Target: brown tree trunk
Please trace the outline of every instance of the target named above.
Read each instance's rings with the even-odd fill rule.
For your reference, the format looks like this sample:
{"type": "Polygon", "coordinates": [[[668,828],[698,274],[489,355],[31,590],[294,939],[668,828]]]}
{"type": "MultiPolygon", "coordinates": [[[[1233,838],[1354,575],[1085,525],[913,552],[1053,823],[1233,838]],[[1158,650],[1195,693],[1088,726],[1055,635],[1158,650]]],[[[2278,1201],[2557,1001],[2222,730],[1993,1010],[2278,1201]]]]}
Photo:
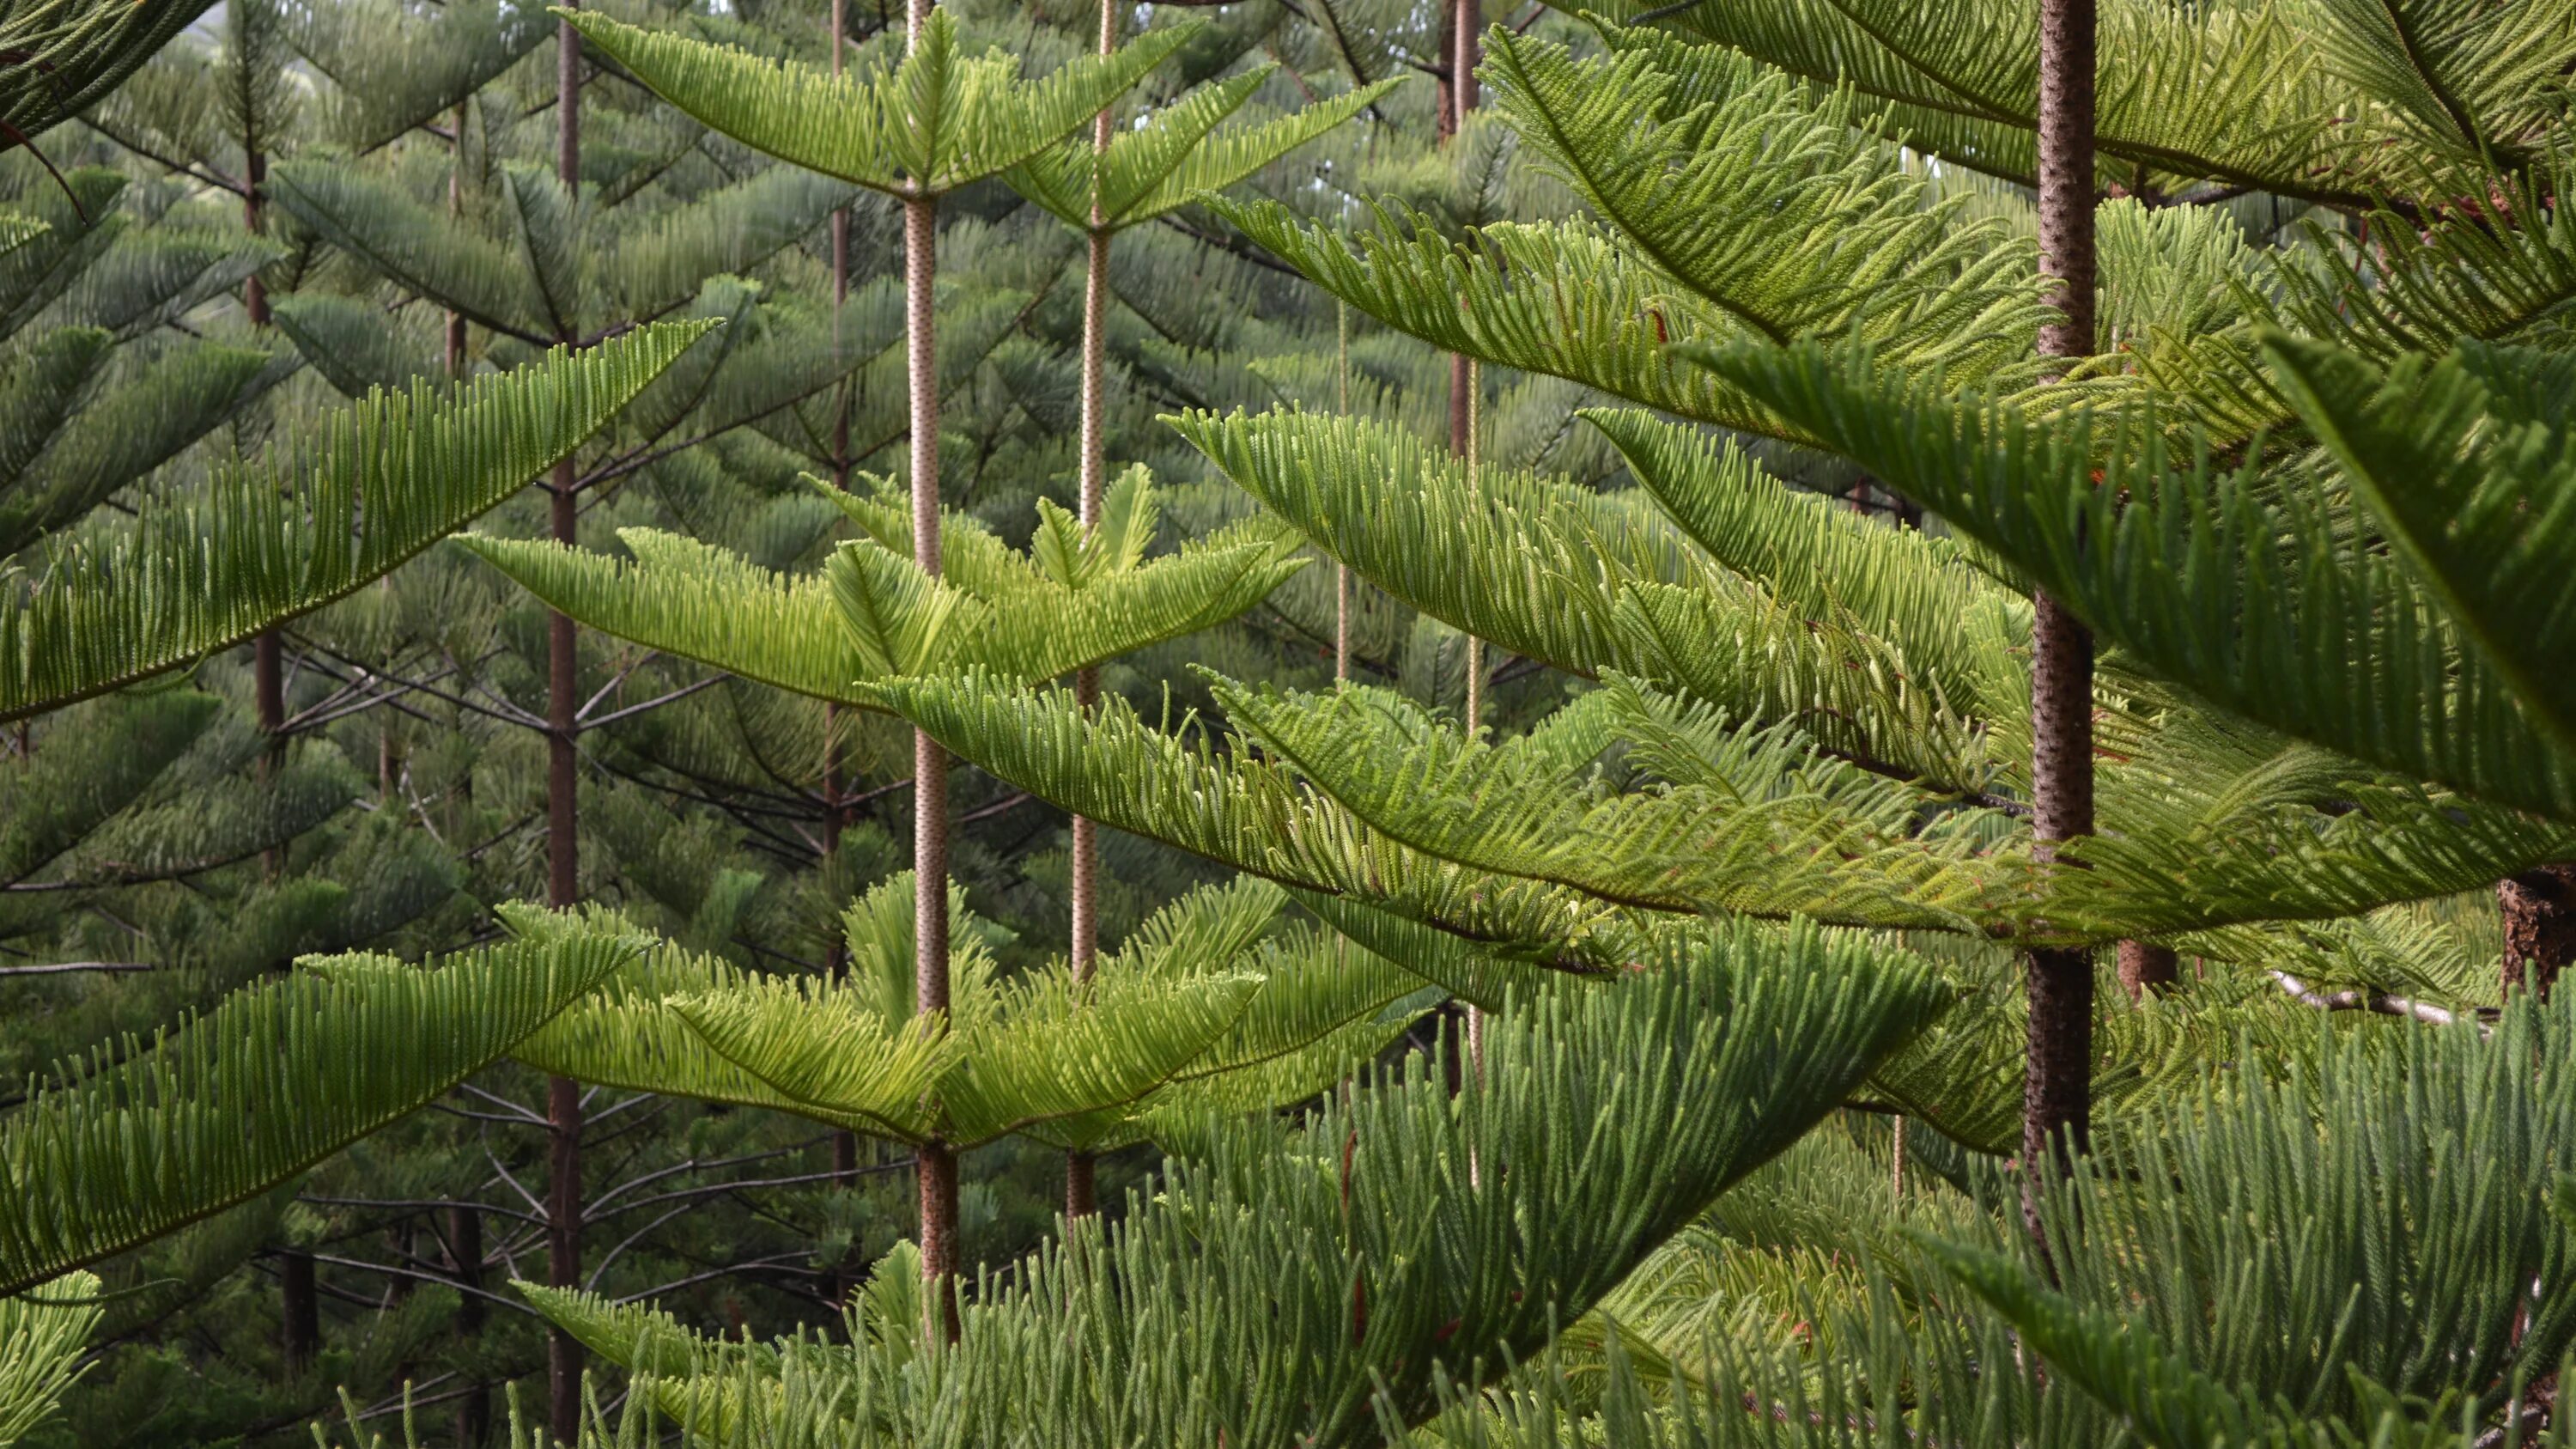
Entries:
{"type": "MultiPolygon", "coordinates": [[[[1080,457],[1078,517],[1086,529],[1098,526],[1105,492],[1105,333],[1108,305],[1111,232],[1095,196],[1088,235],[1080,383],[1080,457]]],[[[1087,983],[1095,969],[1097,950],[1098,848],[1096,822],[1076,814],[1071,821],[1069,972],[1077,986],[1087,983]]],[[[1066,1155],[1065,1211],[1070,1219],[1086,1216],[1096,1210],[1096,1164],[1091,1154],[1074,1150],[1066,1155]]],[[[1116,48],[1122,0],[1101,0],[1097,52],[1106,56],[1116,48]]],[[[1099,669],[1091,667],[1076,671],[1074,685],[1077,702],[1086,712],[1098,704],[1099,669]]],[[[1113,115],[1105,106],[1094,119],[1094,153],[1107,153],[1112,141],[1113,115]]]]}
{"type": "MultiPolygon", "coordinates": [[[[2096,0],[2041,0],[2038,150],[2040,233],[2043,273],[2052,280],[2057,317],[2043,327],[2039,341],[2042,355],[2072,359],[2090,355],[2096,342],[2093,165],[2096,0]]],[[[2065,1172],[2088,1145],[2093,1002],[2092,960],[2083,950],[2033,950],[2027,954],[2028,1027],[2022,1152],[2024,1224],[2038,1235],[2040,1188],[2051,1171],[2065,1172]]],[[[2034,595],[2033,696],[2035,836],[2043,845],[2089,834],[2094,830],[2091,713],[2092,640],[2083,625],[2051,597],[2034,595]]]]}
{"type": "MultiPolygon", "coordinates": [[[[483,1248],[480,1215],[473,1207],[460,1205],[448,1209],[448,1242],[453,1276],[461,1290],[455,1324],[458,1339],[470,1355],[486,1319],[486,1307],[479,1293],[483,1286],[483,1248]]],[[[490,1415],[489,1388],[477,1378],[468,1382],[458,1400],[456,1416],[456,1440],[461,1449],[478,1449],[488,1437],[490,1415]]]]}
{"type": "MultiPolygon", "coordinates": [[[[549,615],[548,650],[549,837],[549,905],[568,910],[578,902],[577,731],[577,636],[572,618],[558,612],[549,615]]],[[[568,1077],[548,1078],[550,1169],[547,1217],[549,1286],[575,1288],[580,1281],[582,1210],[582,1103],[580,1085],[568,1077]]],[[[580,169],[580,34],[567,20],[558,32],[558,178],[568,191],[578,192],[580,169]]],[[[585,1352],[578,1340],[562,1329],[551,1329],[548,1355],[549,1429],[566,1444],[578,1441],[585,1352]]],[[[577,538],[576,469],[569,457],[554,469],[550,496],[552,536],[568,546],[577,538]]]]}
{"type": "Polygon", "coordinates": [[[2123,939],[2118,950],[2118,972],[2122,985],[2133,1000],[2141,999],[2150,992],[2161,995],[2178,983],[2178,956],[2172,949],[2148,942],[2123,939]]]}
{"type": "Polygon", "coordinates": [[[2576,958],[2576,862],[2545,865],[2500,881],[2497,892],[2503,920],[2504,946],[2501,983],[2506,996],[2528,989],[2546,1000],[2561,970],[2576,958]]]}
{"type": "Polygon", "coordinates": [[[1441,4],[1438,10],[1435,51],[1437,58],[1433,68],[1436,89],[1435,100],[1435,132],[1437,141],[1444,144],[1458,129],[1454,67],[1457,42],[1457,14],[1454,4],[1441,4]]]}
{"type": "Polygon", "coordinates": [[[320,1338],[315,1262],[310,1253],[289,1250],[280,1256],[282,1321],[281,1344],[285,1368],[291,1377],[311,1370],[319,1354],[320,1338]]]}
{"type": "MultiPolygon", "coordinates": [[[[940,423],[934,306],[936,199],[921,194],[904,198],[910,431],[909,448],[916,563],[935,578],[941,574],[938,449],[940,423]]],[[[948,757],[928,732],[915,731],[916,1010],[944,1012],[949,1004],[947,885],[949,836],[948,757]]],[[[919,1239],[924,1276],[933,1291],[924,1331],[953,1341],[959,1329],[955,1284],[958,1189],[955,1157],[945,1142],[924,1143],[918,1151],[919,1239]]],[[[908,43],[918,46],[932,6],[931,0],[907,0],[908,43]]]]}

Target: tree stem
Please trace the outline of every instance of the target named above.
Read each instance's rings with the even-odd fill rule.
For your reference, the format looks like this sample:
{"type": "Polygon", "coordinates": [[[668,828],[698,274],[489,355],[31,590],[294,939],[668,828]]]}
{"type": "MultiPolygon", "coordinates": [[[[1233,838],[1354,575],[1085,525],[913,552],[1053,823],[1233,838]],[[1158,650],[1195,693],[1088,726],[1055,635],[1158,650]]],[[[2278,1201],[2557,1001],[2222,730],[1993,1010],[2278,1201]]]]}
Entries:
{"type": "MultiPolygon", "coordinates": [[[[2074,359],[2090,355],[2095,345],[2094,135],[2096,47],[2096,0],[2041,0],[2038,162],[2041,262],[2057,315],[2042,327],[2038,346],[2047,357],[2074,359]]],[[[2089,1143],[2093,975],[2089,951],[2035,949],[2027,954],[2028,1027],[2022,1152],[2024,1225],[2038,1238],[2045,1179],[2068,1170],[2089,1143]]],[[[2034,825],[2042,856],[2053,857],[2052,844],[2093,833],[2092,640],[2081,622],[2043,591],[2034,595],[2032,690],[2034,825]]]]}

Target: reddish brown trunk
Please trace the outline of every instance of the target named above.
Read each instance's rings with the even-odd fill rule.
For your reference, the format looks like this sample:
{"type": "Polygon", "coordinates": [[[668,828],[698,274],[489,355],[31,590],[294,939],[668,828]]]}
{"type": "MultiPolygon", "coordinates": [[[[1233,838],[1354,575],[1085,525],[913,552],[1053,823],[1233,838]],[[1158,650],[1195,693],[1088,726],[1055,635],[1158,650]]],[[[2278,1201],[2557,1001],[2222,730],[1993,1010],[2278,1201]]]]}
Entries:
{"type": "Polygon", "coordinates": [[[2507,996],[2527,989],[2547,999],[2561,970],[2576,958],[2576,862],[2547,865],[2505,879],[2497,887],[2504,932],[2502,987],[2507,996]]]}
{"type": "Polygon", "coordinates": [[[1433,67],[1436,88],[1435,103],[1435,131],[1437,141],[1444,144],[1458,129],[1457,99],[1453,73],[1457,42],[1457,14],[1454,4],[1441,4],[1438,10],[1435,48],[1436,60],[1433,67]]]}
{"type": "MultiPolygon", "coordinates": [[[[904,200],[907,288],[908,372],[913,521],[916,564],[935,577],[941,573],[938,453],[939,423],[934,306],[936,202],[929,197],[909,197],[904,200]]],[[[944,1012],[949,1004],[947,885],[949,835],[948,756],[927,732],[915,731],[916,1008],[921,1013],[944,1012]]],[[[957,1213],[956,1164],[947,1145],[933,1142],[919,1152],[919,1235],[924,1274],[940,1307],[932,1311],[951,1339],[957,1331],[955,1292],[957,1213]]],[[[921,0],[913,0],[908,17],[916,44],[930,7],[921,0]]]]}
{"type": "MultiPolygon", "coordinates": [[[[264,232],[264,187],[266,160],[264,151],[254,148],[247,151],[245,161],[244,221],[247,230],[255,235],[264,232]]],[[[244,302],[249,321],[255,328],[269,326],[271,317],[263,280],[254,272],[244,283],[244,302]]]]}
{"type": "MultiPolygon", "coordinates": [[[[458,1205],[448,1209],[448,1240],[452,1274],[461,1289],[455,1323],[457,1335],[469,1354],[484,1324],[487,1310],[480,1293],[484,1283],[481,1215],[471,1206],[458,1205]]],[[[461,1449],[479,1449],[489,1435],[489,1388],[478,1380],[467,1383],[456,1405],[456,1440],[461,1449]]]]}
{"type": "Polygon", "coordinates": [[[1452,104],[1457,117],[1456,129],[1463,129],[1466,116],[1478,106],[1480,86],[1475,71],[1481,60],[1481,8],[1477,0],[1457,0],[1453,22],[1452,83],[1452,104]]]}
{"type": "Polygon", "coordinates": [[[1095,1214],[1097,1210],[1096,1158],[1090,1153],[1069,1152],[1067,1156],[1067,1174],[1065,1211],[1069,1219],[1081,1219],[1095,1214]]]}
{"type": "Polygon", "coordinates": [[[958,1180],[956,1156],[945,1143],[925,1143],[916,1155],[921,1226],[920,1243],[924,1277],[931,1290],[923,1331],[937,1342],[955,1343],[962,1329],[956,1283],[958,1180]]]}
{"type": "Polygon", "coordinates": [[[2172,949],[2147,942],[2124,940],[2119,944],[2118,971],[2122,985],[2133,1000],[2141,999],[2148,993],[2162,994],[2176,984],[2179,978],[2177,955],[2172,949]]]}
{"type": "MultiPolygon", "coordinates": [[[[2096,20],[2094,0],[2041,0],[2038,168],[2042,265],[2058,315],[2042,327],[2038,345],[2045,356],[2071,359],[2090,355],[2094,345],[2095,256],[2092,183],[2096,20]]],[[[2028,1028],[2022,1152],[2025,1226],[2038,1234],[2040,1187],[2052,1169],[2065,1172],[2088,1144],[2094,979],[2089,951],[2033,950],[2027,957],[2028,1028]]],[[[2093,827],[2091,699],[2092,641],[2081,623],[2044,593],[2036,594],[2033,643],[2034,826],[2041,845],[2091,834],[2093,827]]]]}
{"type": "MultiPolygon", "coordinates": [[[[1077,516],[1087,529],[1098,526],[1105,492],[1105,333],[1109,294],[1110,229],[1095,197],[1088,233],[1080,385],[1080,463],[1077,516]]],[[[1095,822],[1078,814],[1071,819],[1069,972],[1077,986],[1091,979],[1097,952],[1098,843],[1095,822]]],[[[1095,1164],[1089,1153],[1069,1152],[1066,1161],[1066,1211],[1071,1218],[1089,1215],[1096,1206],[1095,1164]]],[[[1105,56],[1116,48],[1122,0],[1101,0],[1096,52],[1105,56]]],[[[1078,704],[1087,711],[1097,704],[1100,680],[1097,667],[1076,672],[1074,686],[1078,704]]],[[[1105,106],[1094,119],[1094,153],[1107,153],[1113,136],[1113,116],[1105,106]]]]}
{"type": "Polygon", "coordinates": [[[320,1338],[315,1261],[309,1253],[291,1250],[281,1255],[281,1344],[285,1367],[290,1375],[298,1375],[312,1368],[319,1354],[320,1338]]]}

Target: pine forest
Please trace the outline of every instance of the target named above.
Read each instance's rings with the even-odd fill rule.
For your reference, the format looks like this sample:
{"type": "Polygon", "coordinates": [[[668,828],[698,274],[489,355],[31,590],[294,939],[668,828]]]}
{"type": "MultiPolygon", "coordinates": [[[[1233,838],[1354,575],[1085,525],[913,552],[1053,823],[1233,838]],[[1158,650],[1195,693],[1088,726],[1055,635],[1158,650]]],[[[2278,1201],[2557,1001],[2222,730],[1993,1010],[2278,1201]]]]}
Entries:
{"type": "Polygon", "coordinates": [[[2576,7],[2565,0],[242,0],[0,0],[0,1447],[269,1449],[2576,1449],[2576,642],[2576,7]]]}

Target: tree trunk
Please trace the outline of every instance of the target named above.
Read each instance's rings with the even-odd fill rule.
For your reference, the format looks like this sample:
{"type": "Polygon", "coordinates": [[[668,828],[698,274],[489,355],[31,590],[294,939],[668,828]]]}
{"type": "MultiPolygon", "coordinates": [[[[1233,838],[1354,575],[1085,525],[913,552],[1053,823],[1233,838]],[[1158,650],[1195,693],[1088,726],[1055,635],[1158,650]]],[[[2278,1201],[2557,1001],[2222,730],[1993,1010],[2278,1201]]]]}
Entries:
{"type": "MultiPolygon", "coordinates": [[[[1347,564],[1336,559],[1334,563],[1335,595],[1334,652],[1334,677],[1337,683],[1347,681],[1350,676],[1351,572],[1347,564]]],[[[1349,416],[1349,310],[1347,302],[1337,300],[1337,364],[1336,368],[1337,416],[1349,416]]]]}
{"type": "MultiPolygon", "coordinates": [[[[825,862],[827,870],[835,866],[846,821],[842,801],[843,784],[839,710],[828,700],[824,706],[825,734],[824,803],[825,862]]],[[[849,207],[832,212],[830,230],[835,357],[841,344],[842,315],[849,288],[849,207]]],[[[849,452],[850,387],[846,379],[835,385],[837,398],[833,437],[833,477],[836,486],[847,491],[851,464],[849,452]]],[[[841,77],[845,66],[846,34],[846,0],[827,0],[827,33],[833,77],[841,77]]],[[[839,1128],[831,1134],[832,1171],[853,1183],[858,1163],[857,1136],[851,1129],[839,1128]]],[[[826,953],[827,973],[836,982],[846,979],[849,961],[846,937],[836,918],[829,927],[826,953]]],[[[844,1299],[849,1285],[845,1282],[836,1300],[844,1299]]]]}
{"type": "Polygon", "coordinates": [[[2527,988],[2546,1000],[2560,972],[2576,955],[2576,864],[2564,863],[2542,866],[2500,881],[2497,891],[2503,919],[2504,941],[2502,985],[2506,997],[2527,988]]]}
{"type": "MultiPolygon", "coordinates": [[[[1080,384],[1080,456],[1078,518],[1087,530],[1098,526],[1105,492],[1105,332],[1108,307],[1111,231],[1095,197],[1088,230],[1080,384]]],[[[1097,961],[1098,844],[1096,822],[1077,814],[1071,821],[1069,971],[1077,987],[1089,981],[1097,961]]],[[[1096,1210],[1096,1164],[1091,1154],[1074,1150],[1067,1153],[1065,1203],[1068,1218],[1085,1217],[1096,1210]]],[[[1116,48],[1122,0],[1101,0],[1097,42],[1098,54],[1107,55],[1116,48]]],[[[1099,679],[1097,666],[1077,670],[1074,685],[1077,703],[1087,712],[1098,703],[1099,679]]],[[[1110,149],[1113,121],[1111,109],[1105,106],[1094,119],[1093,144],[1096,155],[1110,149]]]]}
{"type": "MultiPolygon", "coordinates": [[[[483,1284],[483,1250],[480,1214],[471,1206],[457,1205],[448,1210],[448,1243],[453,1276],[461,1290],[455,1324],[457,1336],[466,1353],[471,1354],[486,1319],[486,1306],[479,1294],[483,1284]]],[[[461,1449],[479,1449],[488,1436],[490,1412],[488,1387],[478,1379],[468,1381],[456,1407],[456,1440],[461,1449]]]]}
{"type": "Polygon", "coordinates": [[[1435,132],[1437,141],[1443,144],[1458,129],[1458,115],[1453,77],[1457,38],[1457,14],[1454,4],[1440,4],[1437,14],[1435,52],[1437,59],[1432,68],[1435,81],[1435,132]]]}
{"type": "MultiPolygon", "coordinates": [[[[909,449],[916,563],[934,578],[941,575],[938,454],[939,406],[934,305],[937,200],[924,194],[904,198],[910,432],[909,449]]],[[[916,1011],[945,1012],[949,1003],[947,886],[949,834],[948,757],[928,732],[916,730],[914,787],[916,900],[916,1011]]],[[[924,1276],[932,1291],[924,1332],[953,1342],[959,1330],[955,1283],[958,1186],[955,1156],[944,1142],[923,1143],[918,1152],[919,1240],[924,1276]]],[[[908,44],[918,47],[932,5],[931,0],[907,0],[908,44]]]]}
{"type": "MultiPolygon", "coordinates": [[[[2095,0],[2041,0],[2038,136],[2039,223],[2043,273],[2052,280],[2057,317],[2041,328],[2042,355],[2069,359],[2090,355],[2095,341],[2094,163],[2095,0]]],[[[2025,1227],[2039,1234],[2039,1192],[2050,1171],[2066,1172],[2088,1144],[2093,993],[2091,953],[2080,950],[2033,950],[2027,954],[2028,1028],[2022,1154],[2025,1227]]],[[[2044,855],[2050,843],[2087,835],[2093,831],[2091,692],[2093,645],[2086,628],[2046,593],[2035,594],[2033,649],[2034,824],[2044,855]]]]}
{"type": "Polygon", "coordinates": [[[2118,971],[2122,985],[2133,1000],[2141,999],[2150,992],[2160,995],[2169,990],[2179,981],[2178,956],[2172,949],[2148,942],[2125,940],[2119,944],[2118,971]]]}
{"type": "MultiPolygon", "coordinates": [[[[572,618],[557,611],[548,616],[549,905],[568,910],[578,902],[577,731],[577,636],[572,618]]],[[[580,1281],[582,1209],[582,1102],[579,1084],[567,1077],[548,1078],[550,1169],[548,1204],[548,1284],[560,1288],[577,1287],[580,1281]]],[[[579,181],[580,35],[567,20],[558,26],[558,177],[567,190],[577,192],[579,181]]],[[[559,1328],[549,1332],[549,1430],[566,1444],[578,1441],[585,1352],[577,1339],[559,1328]]],[[[577,538],[576,469],[569,457],[554,469],[550,499],[552,536],[568,546],[577,538]]]]}
{"type": "Polygon", "coordinates": [[[1480,88],[1475,72],[1481,58],[1481,7],[1478,0],[1456,0],[1453,24],[1452,101],[1456,124],[1453,129],[1463,130],[1467,114],[1478,106],[1480,88]]]}
{"type": "Polygon", "coordinates": [[[304,1251],[286,1251],[280,1257],[282,1318],[281,1345],[285,1368],[290,1376],[300,1375],[313,1367],[321,1347],[314,1257],[304,1251]]]}
{"type": "MultiPolygon", "coordinates": [[[[269,780],[283,761],[285,712],[283,694],[282,646],[280,633],[272,628],[254,638],[254,693],[259,725],[268,742],[258,768],[261,780],[269,780]]],[[[265,177],[265,154],[255,146],[246,150],[246,191],[243,203],[244,228],[254,236],[264,232],[262,185],[265,177]]],[[[263,281],[255,272],[245,281],[243,300],[247,316],[253,328],[267,328],[272,321],[263,281]]],[[[272,880],[283,874],[286,851],[281,847],[263,853],[263,868],[272,880]]]]}
{"type": "MultiPolygon", "coordinates": [[[[462,167],[468,116],[467,107],[459,102],[452,114],[453,139],[448,194],[448,206],[451,219],[462,217],[462,167]]],[[[466,322],[462,313],[451,310],[445,314],[444,351],[445,374],[451,381],[462,378],[466,345],[466,322]]]]}

